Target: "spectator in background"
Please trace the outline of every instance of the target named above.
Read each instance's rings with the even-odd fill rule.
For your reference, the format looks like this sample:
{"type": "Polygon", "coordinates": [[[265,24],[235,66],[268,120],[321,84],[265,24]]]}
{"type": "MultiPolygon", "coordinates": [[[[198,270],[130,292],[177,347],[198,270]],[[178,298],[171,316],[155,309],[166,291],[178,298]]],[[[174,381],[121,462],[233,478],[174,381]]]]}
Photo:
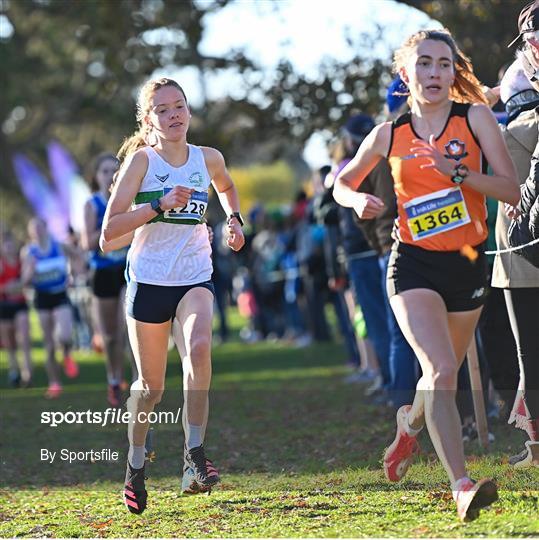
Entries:
{"type": "MultiPolygon", "coordinates": [[[[386,293],[382,283],[382,274],[378,260],[378,253],[370,245],[358,225],[353,208],[338,206],[339,225],[350,284],[354,293],[356,302],[361,307],[367,329],[367,335],[372,342],[377,356],[381,377],[381,384],[387,391],[391,383],[389,363],[390,337],[386,304],[386,293]]],[[[327,177],[326,186],[333,185],[334,180],[340,172],[350,161],[365,138],[374,127],[374,122],[370,116],[363,114],[358,114],[348,119],[343,128],[332,157],[334,164],[331,175],[327,177]]],[[[386,249],[388,240],[382,233],[382,241],[385,245],[382,249],[386,249]]],[[[380,244],[378,236],[374,234],[376,245],[380,244]]],[[[368,224],[367,228],[375,228],[375,224],[368,224]]],[[[387,396],[382,395],[382,400],[387,401],[387,396]]]]}
{"type": "Polygon", "coordinates": [[[251,256],[252,284],[256,303],[259,308],[256,313],[256,330],[260,332],[261,337],[275,340],[283,337],[285,329],[284,324],[283,291],[284,281],[279,272],[281,259],[284,253],[285,247],[282,241],[281,233],[283,228],[284,218],[280,210],[275,210],[265,214],[263,227],[255,235],[251,244],[251,256]]]}
{"type": "MultiPolygon", "coordinates": [[[[388,386],[390,398],[393,406],[398,409],[403,405],[412,401],[419,376],[420,368],[414,353],[401,331],[390,305],[386,289],[387,271],[393,240],[392,233],[397,212],[397,207],[392,175],[387,160],[383,158],[364,180],[359,189],[360,192],[373,194],[384,202],[384,209],[375,219],[363,220],[358,219],[358,223],[371,247],[376,251],[381,272],[381,286],[383,293],[387,326],[390,338],[389,361],[390,382],[388,386]]],[[[388,110],[393,113],[401,110],[407,97],[400,95],[406,88],[399,76],[390,86],[387,100],[388,110]]]]}
{"type": "Polygon", "coordinates": [[[310,334],[307,330],[304,305],[304,287],[297,250],[297,243],[300,233],[306,229],[302,227],[306,220],[308,201],[305,191],[301,190],[296,196],[295,202],[292,207],[290,214],[286,216],[285,221],[286,225],[281,237],[284,247],[284,251],[281,258],[280,266],[284,276],[284,304],[287,327],[285,337],[299,347],[304,347],[310,345],[312,341],[310,334]]]}
{"type": "Polygon", "coordinates": [[[308,212],[308,219],[299,222],[296,229],[296,255],[299,263],[307,308],[307,321],[312,338],[316,341],[330,341],[330,332],[325,313],[325,304],[327,300],[328,288],[328,276],[324,251],[324,243],[327,232],[323,226],[316,222],[313,212],[312,200],[308,212]]]}
{"type": "MultiPolygon", "coordinates": [[[[539,463],[539,319],[536,314],[539,303],[539,270],[514,252],[498,254],[494,263],[493,286],[503,288],[512,330],[516,341],[520,371],[519,391],[509,420],[526,431],[529,439],[524,450],[519,454],[510,458],[510,463],[518,467],[539,463]]],[[[539,2],[535,1],[525,6],[520,14],[518,22],[519,35],[512,43],[522,41],[515,62],[508,70],[501,84],[501,95],[509,105],[510,120],[504,133],[506,142],[517,168],[520,184],[524,183],[530,172],[530,162],[538,141],[539,111],[537,102],[539,87],[538,77],[539,69],[539,2]]],[[[504,206],[499,206],[496,235],[499,249],[508,247],[507,237],[510,217],[516,217],[515,209],[508,207],[507,215],[504,206]]]]}
{"type": "Polygon", "coordinates": [[[333,186],[316,194],[312,202],[312,220],[317,223],[315,231],[323,232],[322,238],[325,267],[324,277],[326,282],[321,287],[312,292],[317,296],[323,298],[322,302],[329,300],[333,305],[339,329],[343,337],[348,356],[348,364],[354,369],[358,370],[362,362],[354,329],[344,294],[348,283],[346,271],[340,259],[339,248],[342,244],[342,238],[339,225],[338,207],[333,198],[333,186]]]}
{"type": "MultiPolygon", "coordinates": [[[[532,266],[525,261],[521,261],[515,253],[505,253],[489,257],[489,265],[491,272],[491,289],[478,325],[479,346],[487,362],[492,382],[502,401],[502,413],[506,419],[515,400],[519,377],[516,343],[510,328],[510,323],[503,289],[513,288],[525,288],[539,284],[538,278],[532,266]]],[[[515,60],[503,74],[500,86],[500,96],[507,112],[507,125],[502,130],[507,147],[516,166],[520,182],[524,181],[529,171],[529,164],[537,137],[537,128],[534,109],[539,103],[539,93],[534,90],[519,61],[515,60]]],[[[507,232],[510,221],[504,210],[504,205],[487,198],[489,221],[489,251],[508,249],[507,232]],[[496,216],[493,235],[490,221],[494,203],[496,216]]]]}
{"type": "Polygon", "coordinates": [[[388,120],[392,120],[395,119],[405,112],[408,107],[407,102],[408,89],[398,74],[388,87],[386,93],[386,115],[388,120]]]}

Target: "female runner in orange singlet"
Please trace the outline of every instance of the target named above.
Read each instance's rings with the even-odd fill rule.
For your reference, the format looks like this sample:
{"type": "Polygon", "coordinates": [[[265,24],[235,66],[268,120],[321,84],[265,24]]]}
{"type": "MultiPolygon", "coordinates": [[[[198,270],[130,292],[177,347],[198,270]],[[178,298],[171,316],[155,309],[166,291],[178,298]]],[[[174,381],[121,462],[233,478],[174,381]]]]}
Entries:
{"type": "Polygon", "coordinates": [[[399,207],[394,230],[394,243],[388,270],[387,288],[392,308],[403,332],[420,361],[423,374],[418,384],[413,404],[401,407],[397,413],[397,436],[384,455],[384,473],[390,481],[400,481],[419,449],[416,438],[425,423],[436,451],[450,479],[459,517],[464,520],[476,519],[481,508],[489,505],[497,499],[496,485],[487,478],[476,482],[469,478],[465,465],[460,420],[455,401],[458,369],[464,359],[480,314],[486,291],[487,277],[483,242],[487,236],[485,195],[515,205],[520,197],[516,172],[495,119],[488,106],[480,84],[473,73],[471,63],[462,53],[447,30],[423,30],[412,35],[395,54],[394,67],[408,87],[410,111],[391,123],[385,122],[376,127],[366,139],[353,159],[337,178],[334,196],[341,205],[354,208],[360,218],[373,218],[382,211],[384,203],[373,195],[355,192],[362,181],[382,157],[389,158],[399,207]],[[486,176],[485,159],[490,165],[494,175],[486,176]]]}

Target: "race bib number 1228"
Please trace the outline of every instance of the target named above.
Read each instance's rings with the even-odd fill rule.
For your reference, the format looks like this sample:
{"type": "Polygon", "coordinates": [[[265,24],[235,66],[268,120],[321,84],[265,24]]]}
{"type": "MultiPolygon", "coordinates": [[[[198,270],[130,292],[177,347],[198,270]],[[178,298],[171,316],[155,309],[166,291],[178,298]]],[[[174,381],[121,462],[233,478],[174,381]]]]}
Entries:
{"type": "MultiPolygon", "coordinates": [[[[165,217],[169,219],[201,221],[208,205],[208,193],[204,192],[194,191],[185,206],[181,208],[176,208],[165,212],[165,217]]],[[[164,188],[164,193],[165,195],[173,188],[164,188]]]]}

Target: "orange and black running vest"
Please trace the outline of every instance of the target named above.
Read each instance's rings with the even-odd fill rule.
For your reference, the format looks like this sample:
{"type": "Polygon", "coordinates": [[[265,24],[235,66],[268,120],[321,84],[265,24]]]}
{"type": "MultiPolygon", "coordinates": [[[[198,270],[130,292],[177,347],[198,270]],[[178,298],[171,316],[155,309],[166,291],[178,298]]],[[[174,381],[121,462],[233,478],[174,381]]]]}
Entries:
{"type": "MultiPolygon", "coordinates": [[[[485,240],[488,234],[486,222],[487,213],[485,196],[464,183],[459,186],[453,183],[449,177],[441,174],[434,169],[421,169],[420,165],[428,163],[428,159],[424,157],[414,157],[410,150],[415,145],[411,140],[421,138],[414,130],[411,120],[411,113],[406,113],[393,122],[391,140],[388,158],[394,180],[398,211],[393,234],[399,241],[433,251],[459,251],[465,246],[476,246],[485,240]]],[[[486,163],[478,141],[471,129],[468,119],[469,104],[453,103],[447,122],[441,134],[435,140],[436,147],[450,160],[454,160],[455,164],[465,164],[470,170],[482,173],[486,172],[486,163]]]]}

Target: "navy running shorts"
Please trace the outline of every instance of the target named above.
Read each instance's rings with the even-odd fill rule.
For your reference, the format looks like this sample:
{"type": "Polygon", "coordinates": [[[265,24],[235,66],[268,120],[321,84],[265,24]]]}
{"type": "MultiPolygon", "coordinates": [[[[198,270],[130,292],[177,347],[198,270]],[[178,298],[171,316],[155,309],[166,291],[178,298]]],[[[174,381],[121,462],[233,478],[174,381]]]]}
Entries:
{"type": "Polygon", "coordinates": [[[433,251],[397,241],[393,244],[388,264],[387,283],[387,292],[389,298],[404,291],[421,288],[434,290],[442,297],[448,312],[472,311],[484,304],[487,294],[488,266],[483,244],[473,247],[477,254],[477,259],[471,260],[457,251],[433,251]]]}
{"type": "Polygon", "coordinates": [[[202,283],[182,286],[170,286],[152,285],[130,281],[127,286],[126,295],[126,311],[129,316],[140,322],[155,323],[162,323],[170,320],[174,318],[178,304],[189,290],[199,287],[207,289],[215,296],[213,282],[210,280],[202,283]]]}

